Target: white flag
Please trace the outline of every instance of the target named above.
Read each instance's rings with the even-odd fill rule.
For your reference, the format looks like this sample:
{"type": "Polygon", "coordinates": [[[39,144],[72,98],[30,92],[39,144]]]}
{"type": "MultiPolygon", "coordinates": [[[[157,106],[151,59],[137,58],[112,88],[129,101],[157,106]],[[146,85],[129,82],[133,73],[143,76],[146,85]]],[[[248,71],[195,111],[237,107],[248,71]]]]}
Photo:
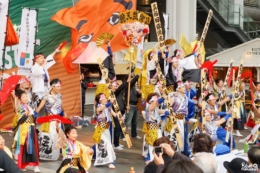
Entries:
{"type": "Polygon", "coordinates": [[[7,19],[8,12],[9,0],[0,0],[0,68],[2,68],[3,62],[3,57],[1,56],[5,56],[3,54],[3,50],[6,48],[4,46],[6,33],[7,19]]]}
{"type": "Polygon", "coordinates": [[[165,40],[169,39],[168,38],[168,21],[169,15],[164,13],[163,12],[164,22],[165,26],[164,24],[165,32],[165,40]]]}
{"type": "Polygon", "coordinates": [[[21,75],[29,76],[31,72],[31,68],[33,63],[34,51],[35,44],[36,40],[35,38],[37,26],[37,12],[38,11],[25,8],[22,11],[21,26],[19,44],[18,49],[18,53],[16,61],[16,63],[18,67],[18,74],[21,75]]]}
{"type": "Polygon", "coordinates": [[[140,42],[137,46],[137,55],[136,64],[136,68],[137,68],[141,69],[142,67],[143,61],[142,63],[143,55],[144,41],[144,37],[142,41],[143,42],[140,42]]]}

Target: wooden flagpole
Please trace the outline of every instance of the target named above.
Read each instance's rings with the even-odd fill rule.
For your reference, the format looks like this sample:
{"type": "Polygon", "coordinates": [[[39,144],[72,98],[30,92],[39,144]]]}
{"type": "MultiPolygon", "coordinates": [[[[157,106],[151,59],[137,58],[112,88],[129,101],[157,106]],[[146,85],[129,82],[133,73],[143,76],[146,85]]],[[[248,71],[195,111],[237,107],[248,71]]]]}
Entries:
{"type": "MultiPolygon", "coordinates": [[[[167,107],[170,113],[170,119],[173,125],[173,127],[172,127],[175,131],[175,133],[177,141],[179,148],[182,148],[183,146],[183,142],[181,138],[180,132],[177,123],[177,118],[176,118],[171,105],[170,104],[168,97],[168,93],[166,87],[166,80],[164,75],[163,75],[159,64],[157,55],[156,55],[152,58],[154,59],[157,72],[159,80],[162,86],[163,94],[162,96],[164,97],[167,107]]],[[[163,37],[161,24],[159,15],[159,11],[157,6],[157,2],[155,2],[151,4],[152,11],[155,24],[156,31],[160,49],[164,47],[165,45],[163,37]]]]}
{"type": "Polygon", "coordinates": [[[101,58],[99,58],[98,61],[99,66],[102,74],[102,76],[104,76],[105,81],[108,88],[110,98],[114,99],[115,101],[113,103],[114,113],[115,111],[116,115],[118,115],[119,122],[122,130],[122,132],[126,140],[126,142],[128,146],[128,148],[130,148],[132,147],[132,143],[126,128],[124,121],[122,119],[123,116],[122,115],[118,104],[114,93],[113,93],[111,89],[112,87],[111,82],[110,84],[110,79],[109,79],[105,69],[105,67],[101,58]]]}
{"type": "MultiPolygon", "coordinates": [[[[131,77],[131,75],[132,71],[131,73],[132,69],[132,62],[133,56],[132,58],[134,50],[134,46],[132,45],[131,44],[129,48],[130,50],[130,59],[129,70],[129,74],[128,78],[130,79],[131,77]]],[[[128,95],[127,102],[127,107],[131,106],[130,105],[130,91],[131,87],[130,89],[131,85],[131,81],[129,81],[128,86],[128,93],[127,97],[128,95]]],[[[127,114],[129,111],[130,110],[127,110],[127,114]]]]}
{"type": "MultiPolygon", "coordinates": [[[[206,100],[205,102],[206,91],[208,90],[207,85],[206,73],[203,68],[201,71],[201,90],[202,106],[202,113],[201,111],[202,117],[202,132],[205,133],[206,133],[206,131],[205,127],[206,121],[205,117],[204,112],[206,108],[206,100]]],[[[203,43],[204,43],[206,36],[211,20],[211,19],[213,15],[213,12],[210,8],[208,15],[200,40],[199,45],[197,49],[198,51],[201,48],[203,43]]]]}

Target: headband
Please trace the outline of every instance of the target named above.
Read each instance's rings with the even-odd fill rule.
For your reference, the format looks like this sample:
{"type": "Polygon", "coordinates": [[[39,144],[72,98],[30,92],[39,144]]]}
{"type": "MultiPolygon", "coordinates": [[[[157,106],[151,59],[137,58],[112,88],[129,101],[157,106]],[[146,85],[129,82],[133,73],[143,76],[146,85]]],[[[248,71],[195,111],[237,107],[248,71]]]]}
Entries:
{"type": "Polygon", "coordinates": [[[162,85],[160,81],[159,80],[157,83],[157,87],[163,86],[162,85]]]}
{"type": "Polygon", "coordinates": [[[149,103],[152,101],[157,101],[158,100],[158,96],[156,95],[152,97],[149,101],[149,103]]]}
{"type": "Polygon", "coordinates": [[[60,87],[61,87],[61,82],[60,81],[56,83],[51,86],[60,87]]]}
{"type": "Polygon", "coordinates": [[[180,55],[183,51],[179,49],[178,48],[176,55],[176,56],[180,55]]]}
{"type": "Polygon", "coordinates": [[[26,78],[21,78],[19,82],[19,84],[24,83],[29,83],[29,80],[26,78]]]}
{"type": "Polygon", "coordinates": [[[152,51],[150,55],[150,59],[151,58],[155,55],[156,55],[156,51],[152,51]]]}
{"type": "Polygon", "coordinates": [[[183,84],[188,85],[192,84],[192,82],[191,81],[187,81],[183,84]]]}
{"type": "Polygon", "coordinates": [[[178,84],[177,89],[178,89],[184,86],[184,83],[180,81],[176,83],[178,84]]]}
{"type": "Polygon", "coordinates": [[[116,86],[114,87],[118,86],[118,85],[117,81],[113,81],[115,82],[112,82],[112,86],[116,86]]]}
{"type": "Polygon", "coordinates": [[[101,94],[100,97],[101,98],[98,100],[102,101],[100,100],[105,100],[106,98],[105,94],[101,94]]]}
{"type": "Polygon", "coordinates": [[[177,57],[173,57],[171,61],[172,62],[178,62],[179,61],[177,57]]]}
{"type": "Polygon", "coordinates": [[[214,100],[215,98],[215,96],[214,95],[210,95],[208,99],[207,100],[207,101],[211,100],[214,100]]]}
{"type": "Polygon", "coordinates": [[[36,61],[36,59],[42,56],[44,57],[44,55],[42,54],[38,54],[40,55],[36,55],[34,58],[34,61],[36,61]]]}

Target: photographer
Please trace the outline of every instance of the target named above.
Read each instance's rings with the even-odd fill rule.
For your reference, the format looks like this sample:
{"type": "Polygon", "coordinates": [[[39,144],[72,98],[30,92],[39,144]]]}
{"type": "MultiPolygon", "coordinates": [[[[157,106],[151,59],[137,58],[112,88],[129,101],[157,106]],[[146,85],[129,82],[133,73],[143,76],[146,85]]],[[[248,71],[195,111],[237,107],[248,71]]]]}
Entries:
{"type": "Polygon", "coordinates": [[[144,172],[145,173],[156,173],[156,170],[163,170],[165,166],[163,165],[166,165],[173,160],[182,160],[191,161],[188,157],[184,155],[179,152],[175,152],[174,149],[175,148],[173,144],[168,137],[161,137],[154,142],[154,148],[161,147],[163,152],[158,155],[155,152],[154,155],[154,160],[152,161],[145,167],[144,172]]]}

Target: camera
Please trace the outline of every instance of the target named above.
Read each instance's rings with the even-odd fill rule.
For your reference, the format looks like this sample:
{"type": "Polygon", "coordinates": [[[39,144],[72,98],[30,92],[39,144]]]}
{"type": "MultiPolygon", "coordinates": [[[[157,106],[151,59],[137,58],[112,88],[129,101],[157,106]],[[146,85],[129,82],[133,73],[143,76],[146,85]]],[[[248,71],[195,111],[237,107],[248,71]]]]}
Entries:
{"type": "Polygon", "coordinates": [[[160,153],[163,153],[162,147],[158,146],[156,147],[154,147],[154,152],[159,156],[160,153]]]}

